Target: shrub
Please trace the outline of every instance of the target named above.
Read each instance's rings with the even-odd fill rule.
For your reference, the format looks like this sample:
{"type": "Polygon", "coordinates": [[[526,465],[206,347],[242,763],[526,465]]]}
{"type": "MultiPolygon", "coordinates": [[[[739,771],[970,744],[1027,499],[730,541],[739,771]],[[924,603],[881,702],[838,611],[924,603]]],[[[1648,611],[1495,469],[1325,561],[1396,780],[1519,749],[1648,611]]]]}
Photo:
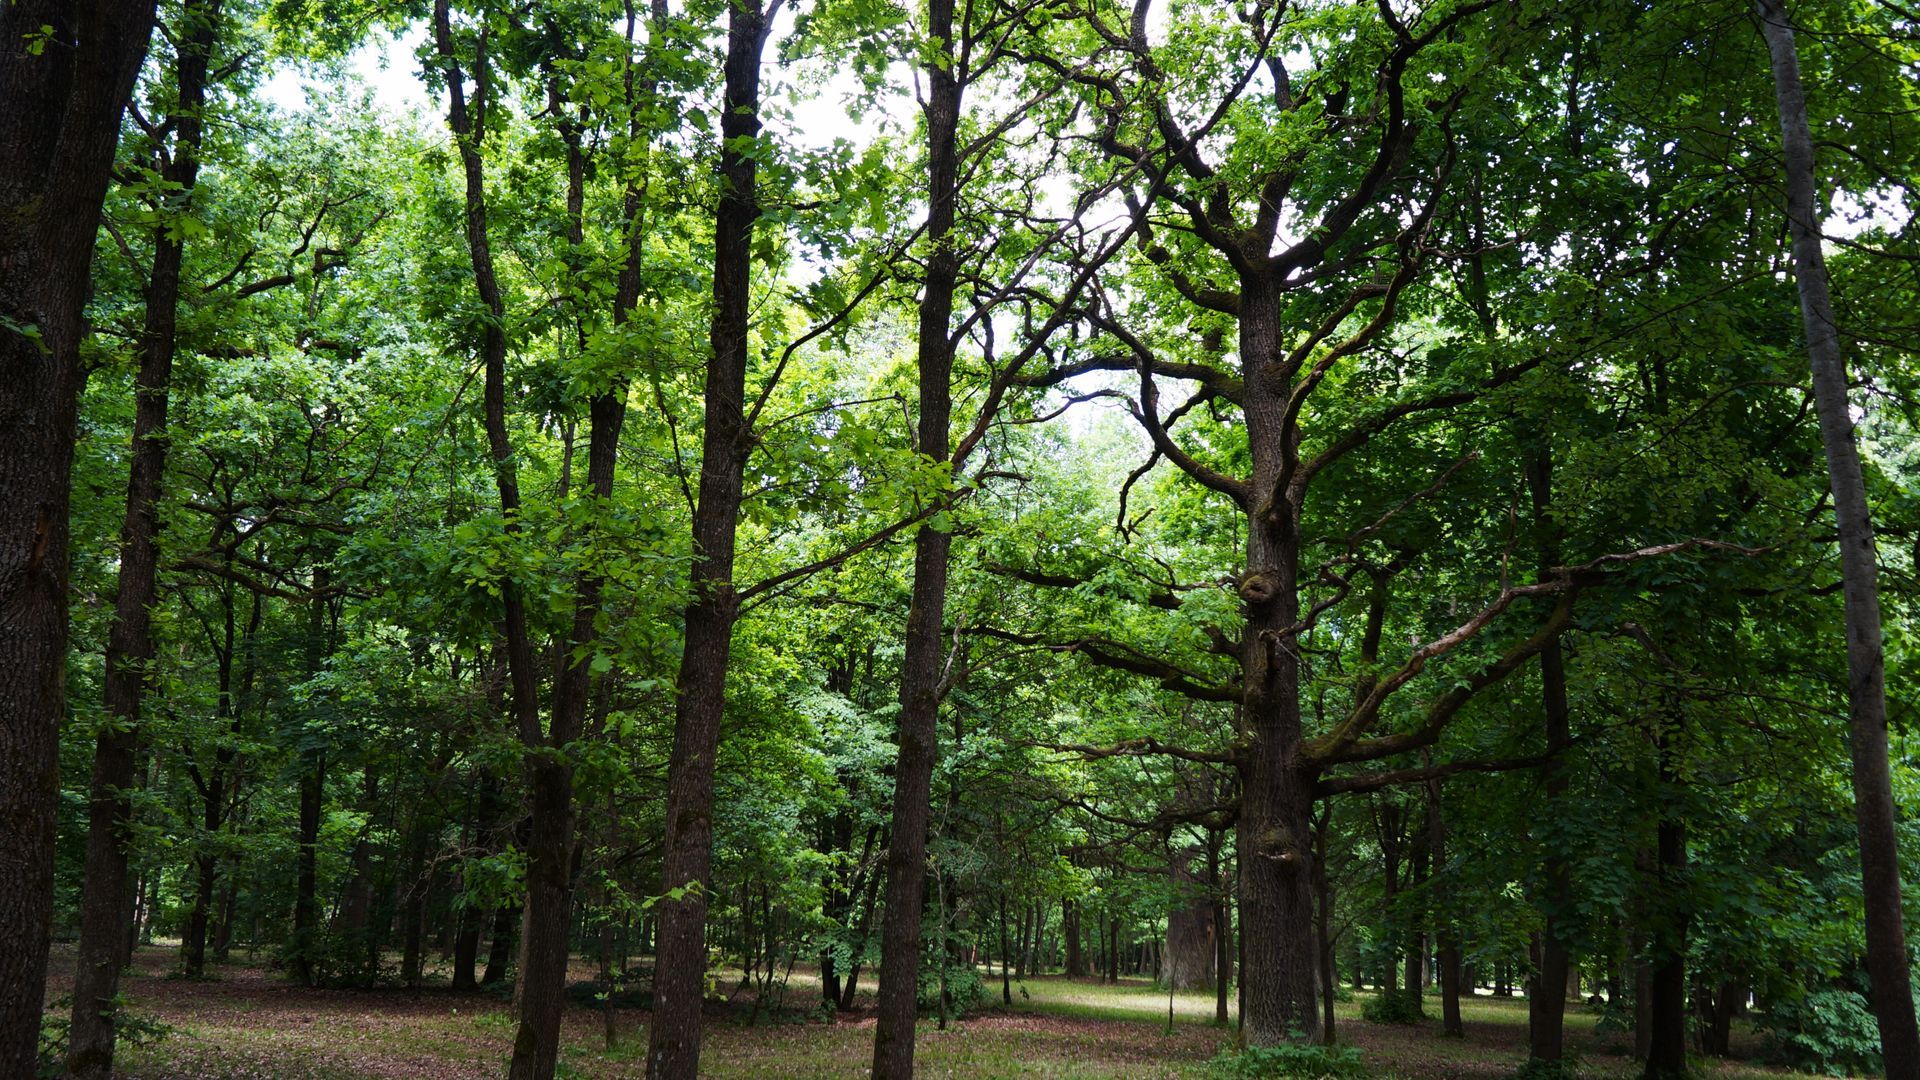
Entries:
{"type": "Polygon", "coordinates": [[[1764,1057],[1774,1062],[1799,1070],[1835,1076],[1866,1075],[1881,1071],[1877,1023],[1863,995],[1841,987],[1814,990],[1798,1000],[1776,1004],[1756,1020],[1756,1027],[1767,1035],[1764,1057]]]}
{"type": "Polygon", "coordinates": [[[1553,1061],[1537,1058],[1531,1058],[1516,1071],[1514,1080],[1575,1080],[1579,1074],[1578,1059],[1571,1056],[1559,1061],[1553,1061]]]}
{"type": "Polygon", "coordinates": [[[1350,1046],[1331,1047],[1298,1043],[1286,1043],[1277,1046],[1249,1048],[1221,1053],[1209,1062],[1207,1075],[1216,1080],[1272,1080],[1279,1077],[1288,1080],[1359,1080],[1369,1075],[1358,1049],[1350,1046]]]}
{"type": "Polygon", "coordinates": [[[1425,1020],[1423,993],[1417,988],[1387,991],[1383,990],[1365,1003],[1362,1010],[1363,1018],[1371,1023],[1400,1025],[1417,1024],[1425,1020]]]}
{"type": "MultiPolygon", "coordinates": [[[[967,964],[949,964],[946,973],[946,987],[948,998],[948,1012],[950,1016],[963,1016],[979,1008],[986,998],[986,989],[977,970],[967,964]]],[[[940,974],[937,958],[922,964],[918,981],[918,1008],[925,1014],[937,1014],[939,1010],[940,974]]]]}

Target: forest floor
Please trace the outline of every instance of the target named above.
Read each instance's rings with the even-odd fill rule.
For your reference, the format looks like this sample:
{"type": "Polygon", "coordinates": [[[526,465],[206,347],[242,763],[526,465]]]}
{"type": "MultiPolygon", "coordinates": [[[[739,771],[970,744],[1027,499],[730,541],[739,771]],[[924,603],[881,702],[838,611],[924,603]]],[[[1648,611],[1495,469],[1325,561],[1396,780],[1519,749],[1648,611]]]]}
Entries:
{"type": "MultiPolygon", "coordinates": [[[[169,978],[176,954],[157,947],[140,949],[124,991],[135,1016],[173,1029],[164,1039],[123,1053],[120,1074],[132,1080],[271,1078],[275,1080],[483,1080],[502,1076],[514,1032],[510,1003],[495,993],[453,993],[442,983],[419,990],[304,989],[260,963],[221,964],[207,981],[169,978]]],[[[1015,984],[1013,1006],[1000,1005],[998,974],[986,979],[993,1006],[937,1031],[932,1020],[922,1025],[917,1056],[919,1074],[931,1077],[1204,1077],[1207,1061],[1230,1042],[1213,1024],[1212,994],[1175,994],[1170,1031],[1167,993],[1143,978],[1109,985],[1048,975],[1015,984]]],[[[1463,1003],[1466,1038],[1439,1038],[1437,1022],[1407,1027],[1373,1025],[1359,1018],[1362,999],[1340,1004],[1336,1014],[1339,1041],[1360,1047],[1366,1064],[1380,1077],[1419,1080],[1511,1077],[1525,1057],[1526,1001],[1477,997],[1463,1003]]],[[[750,995],[742,993],[735,1005],[711,1005],[703,1050],[703,1076],[747,1078],[820,1078],[865,1076],[873,1029],[872,1000],[833,1021],[750,1019],[750,995]]],[[[641,1076],[646,1042],[644,1009],[618,1010],[619,1048],[606,1050],[601,1011],[581,1003],[567,1011],[561,1076],[589,1078],[641,1076]]],[[[1580,1058],[1582,1075],[1598,1079],[1634,1076],[1627,1038],[1594,1034],[1590,1014],[1569,1006],[1569,1046],[1580,1058]]],[[[1738,1061],[1701,1063],[1708,1080],[1753,1080],[1784,1075],[1738,1061]]],[[[72,946],[55,946],[48,1001],[68,993],[74,958],[72,946]]],[[[798,1008],[818,994],[816,979],[796,971],[785,1000],[798,1008]]],[[[1748,1058],[1759,1046],[1743,1029],[1734,1038],[1735,1055],[1748,1058]]],[[[573,978],[590,981],[593,969],[581,962],[573,978]]]]}

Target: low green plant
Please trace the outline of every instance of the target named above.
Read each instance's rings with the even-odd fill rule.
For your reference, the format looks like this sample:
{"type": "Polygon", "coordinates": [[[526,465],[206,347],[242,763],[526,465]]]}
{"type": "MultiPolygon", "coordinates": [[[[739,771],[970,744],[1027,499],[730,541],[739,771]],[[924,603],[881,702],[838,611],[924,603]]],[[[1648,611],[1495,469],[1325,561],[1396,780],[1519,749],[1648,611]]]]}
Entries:
{"type": "Polygon", "coordinates": [[[1207,1076],[1216,1080],[1360,1080],[1369,1075],[1358,1048],[1350,1046],[1328,1046],[1289,1041],[1280,1045],[1224,1051],[1208,1063],[1207,1076]]]}
{"type": "Polygon", "coordinates": [[[1362,1016],[1366,1021],[1377,1024],[1404,1025],[1417,1024],[1425,1021],[1423,994],[1418,988],[1394,990],[1382,990],[1363,1005],[1362,1016]]]}
{"type": "Polygon", "coordinates": [[[1514,1080],[1576,1080],[1579,1075],[1579,1059],[1572,1055],[1568,1055],[1561,1060],[1555,1061],[1531,1057],[1514,1073],[1514,1080]]]}
{"type": "Polygon", "coordinates": [[[1755,1027],[1767,1037],[1762,1055],[1768,1060],[1798,1070],[1834,1076],[1871,1075],[1881,1070],[1877,1024],[1864,996],[1850,989],[1833,987],[1815,990],[1796,1000],[1779,1002],[1756,1019],[1755,1027]]]}

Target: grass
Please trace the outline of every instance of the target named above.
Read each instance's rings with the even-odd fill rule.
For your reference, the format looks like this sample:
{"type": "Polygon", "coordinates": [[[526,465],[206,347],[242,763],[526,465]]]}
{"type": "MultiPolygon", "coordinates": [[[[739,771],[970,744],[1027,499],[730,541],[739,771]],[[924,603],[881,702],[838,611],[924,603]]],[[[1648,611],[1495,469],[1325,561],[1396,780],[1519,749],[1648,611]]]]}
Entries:
{"type": "MultiPolygon", "coordinates": [[[[135,1011],[177,1029],[168,1041],[123,1053],[121,1075],[139,1080],[282,1078],[316,1080],[497,1078],[503,1071],[516,1027],[509,1002],[494,994],[454,994],[443,985],[420,990],[306,990],[255,964],[226,964],[210,982],[167,981],[171,951],[142,949],[125,989],[135,1011]]],[[[1213,1026],[1214,998],[1209,992],[1173,995],[1174,1025],[1167,1029],[1168,995],[1143,979],[1111,984],[1049,976],[1017,982],[1013,1006],[1000,1006],[996,976],[987,980],[993,1007],[938,1030],[930,1019],[919,1028],[917,1072],[928,1077],[1189,1078],[1204,1076],[1206,1062],[1231,1042],[1231,1033],[1213,1026]]],[[[865,1075],[873,1037],[872,998],[863,994],[862,1008],[828,1022],[803,1018],[802,1010],[818,997],[818,982],[796,973],[785,1018],[747,1025],[747,1003],[711,1007],[703,1041],[702,1075],[720,1078],[839,1078],[865,1075]]],[[[1367,1063],[1382,1080],[1508,1079],[1525,1059],[1526,1001],[1474,997],[1463,1002],[1466,1038],[1442,1039],[1436,1018],[1425,1025],[1387,1028],[1360,1020],[1364,994],[1336,1008],[1338,1038],[1361,1048],[1367,1063]]],[[[569,1008],[563,1034],[563,1076],[586,1078],[635,1077],[644,1072],[645,1011],[620,1010],[621,1046],[607,1051],[597,1010],[569,1008]]],[[[1568,1012],[1569,1047],[1580,1057],[1582,1076],[1605,1080],[1636,1075],[1619,1036],[1594,1036],[1591,1014],[1573,1005],[1568,1012]]],[[[1707,1062],[1701,1070],[1711,1080],[1779,1080],[1781,1074],[1737,1062],[1707,1062]]],[[[56,951],[49,1000],[65,991],[73,953],[56,951]]],[[[1743,1034],[1734,1047],[1743,1056],[1755,1049],[1752,1034],[1743,1034]]],[[[1429,998],[1428,1011],[1437,1018],[1439,1002],[1429,998]]],[[[592,976],[583,964],[574,977],[592,976]]]]}

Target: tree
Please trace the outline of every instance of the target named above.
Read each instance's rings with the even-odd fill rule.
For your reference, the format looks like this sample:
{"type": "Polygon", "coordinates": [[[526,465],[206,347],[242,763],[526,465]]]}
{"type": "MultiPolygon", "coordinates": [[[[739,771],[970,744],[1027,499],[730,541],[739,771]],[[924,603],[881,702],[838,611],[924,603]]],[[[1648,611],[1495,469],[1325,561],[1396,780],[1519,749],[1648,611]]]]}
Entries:
{"type": "Polygon", "coordinates": [[[93,245],[123,113],[145,52],[155,4],[138,0],[67,3],[10,3],[0,14],[0,96],[10,103],[0,128],[0,367],[7,389],[0,396],[0,426],[17,433],[0,453],[0,487],[9,492],[0,526],[0,624],[8,628],[0,649],[0,761],[0,896],[11,914],[0,936],[0,1071],[27,1076],[35,1070],[51,913],[58,732],[63,713],[67,634],[68,519],[75,418],[83,373],[79,354],[93,245]]]}
{"type": "Polygon", "coordinates": [[[1829,290],[1810,128],[1791,21],[1782,0],[1759,0],[1758,11],[1770,55],[1786,165],[1788,222],[1818,420],[1831,483],[1845,596],[1849,710],[1855,808],[1866,909],[1867,959],[1887,1076],[1920,1077],[1920,1033],[1910,989],[1888,744],[1883,652],[1874,533],[1848,398],[1848,381],[1829,290]]]}

